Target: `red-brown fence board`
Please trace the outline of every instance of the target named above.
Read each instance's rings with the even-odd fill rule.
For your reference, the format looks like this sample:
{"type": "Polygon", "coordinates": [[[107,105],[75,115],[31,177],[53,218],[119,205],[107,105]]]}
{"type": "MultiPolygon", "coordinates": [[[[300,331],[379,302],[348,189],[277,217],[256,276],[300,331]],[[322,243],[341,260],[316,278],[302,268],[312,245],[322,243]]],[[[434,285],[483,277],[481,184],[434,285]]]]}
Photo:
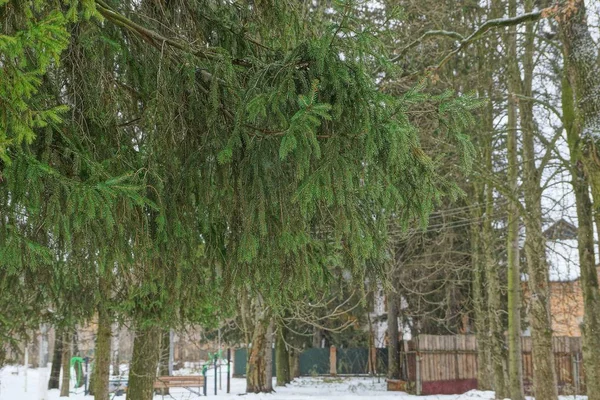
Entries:
{"type": "MultiPolygon", "coordinates": [[[[406,344],[404,356],[406,360],[407,367],[406,376],[416,392],[420,389],[420,394],[458,394],[477,388],[477,343],[474,335],[457,335],[449,336],[427,335],[421,335],[406,344]]],[[[558,388],[560,394],[570,395],[575,394],[585,394],[585,383],[581,352],[581,337],[554,337],[553,342],[558,388]]],[[[522,337],[522,350],[524,386],[527,394],[532,394],[533,372],[533,362],[531,337],[522,337]]]]}

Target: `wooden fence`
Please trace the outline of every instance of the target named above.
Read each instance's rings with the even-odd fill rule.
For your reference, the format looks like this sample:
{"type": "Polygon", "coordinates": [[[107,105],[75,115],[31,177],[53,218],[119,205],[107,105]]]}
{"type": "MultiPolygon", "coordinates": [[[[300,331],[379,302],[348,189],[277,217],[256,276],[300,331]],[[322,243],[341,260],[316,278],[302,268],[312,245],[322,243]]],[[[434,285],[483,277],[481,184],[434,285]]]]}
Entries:
{"type": "MultiPolygon", "coordinates": [[[[456,394],[477,388],[477,343],[474,335],[459,335],[447,336],[421,335],[413,341],[404,344],[402,357],[403,363],[402,367],[404,377],[417,394],[456,394]]],[[[578,394],[585,394],[585,384],[581,350],[581,338],[575,337],[553,337],[553,344],[559,393],[567,395],[578,394]]],[[[532,394],[533,366],[530,337],[522,337],[524,387],[527,394],[532,394]]]]}
{"type": "MultiPolygon", "coordinates": [[[[400,348],[400,360],[401,382],[400,389],[423,395],[438,394],[458,394],[477,388],[478,362],[477,342],[474,335],[453,335],[449,336],[421,335],[412,340],[402,342],[400,348]]],[[[299,356],[299,375],[328,375],[333,374],[346,375],[385,374],[387,370],[388,355],[386,349],[376,349],[360,348],[346,349],[326,348],[305,349],[299,356]]],[[[553,344],[559,393],[564,395],[585,394],[585,375],[583,369],[581,349],[581,337],[553,337],[553,344]]],[[[532,395],[533,367],[530,337],[522,337],[524,387],[526,394],[532,395]]],[[[243,348],[235,350],[234,376],[241,376],[245,374],[247,351],[243,348]]]]}

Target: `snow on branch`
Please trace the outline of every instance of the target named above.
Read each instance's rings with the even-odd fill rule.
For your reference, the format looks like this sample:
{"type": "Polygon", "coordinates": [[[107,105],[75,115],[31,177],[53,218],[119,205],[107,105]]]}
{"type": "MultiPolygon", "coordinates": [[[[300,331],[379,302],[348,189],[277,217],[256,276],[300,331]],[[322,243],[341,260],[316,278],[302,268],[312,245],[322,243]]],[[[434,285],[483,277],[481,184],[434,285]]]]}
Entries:
{"type": "Polygon", "coordinates": [[[400,53],[391,59],[391,62],[396,62],[402,58],[406,53],[409,50],[413,48],[422,42],[428,37],[443,36],[456,39],[462,41],[465,37],[458,33],[453,31],[439,30],[431,30],[433,31],[428,31],[423,34],[417,39],[412,42],[403,48],[400,53]]]}
{"type": "Polygon", "coordinates": [[[399,54],[391,59],[392,62],[396,62],[402,58],[408,50],[416,46],[428,37],[437,36],[443,36],[459,40],[458,46],[446,55],[434,69],[438,69],[442,66],[452,57],[493,28],[505,27],[512,26],[528,22],[532,22],[551,15],[550,9],[544,9],[509,18],[501,18],[488,20],[467,37],[465,37],[458,32],[441,30],[435,30],[426,32],[417,39],[402,49],[399,54]]]}

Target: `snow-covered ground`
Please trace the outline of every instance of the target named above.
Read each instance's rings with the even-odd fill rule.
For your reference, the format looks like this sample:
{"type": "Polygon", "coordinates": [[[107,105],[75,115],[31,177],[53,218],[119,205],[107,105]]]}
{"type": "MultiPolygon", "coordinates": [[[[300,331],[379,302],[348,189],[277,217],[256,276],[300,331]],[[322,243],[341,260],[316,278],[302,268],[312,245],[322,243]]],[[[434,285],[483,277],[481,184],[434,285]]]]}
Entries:
{"type": "MultiPolygon", "coordinates": [[[[493,392],[471,391],[461,395],[416,396],[400,392],[386,392],[384,378],[343,378],[307,377],[298,379],[286,387],[277,387],[275,393],[269,394],[249,394],[242,398],[249,400],[302,400],[306,399],[317,400],[335,399],[335,400],[376,398],[380,400],[490,400],[494,398],[493,392]]],[[[47,376],[48,370],[42,371],[30,368],[27,372],[27,391],[25,391],[25,382],[24,369],[20,367],[9,366],[4,368],[0,371],[0,400],[42,400],[40,380],[41,375],[47,376]]],[[[209,372],[208,381],[208,397],[234,399],[245,392],[245,380],[234,378],[231,384],[231,393],[227,394],[225,390],[226,384],[225,376],[222,376],[222,390],[218,390],[217,396],[214,395],[214,375],[209,372]]],[[[171,389],[171,396],[164,396],[165,400],[196,400],[202,397],[183,389],[171,389]]],[[[93,396],[84,396],[82,389],[74,389],[69,398],[79,400],[92,400],[93,396]]],[[[45,400],[59,400],[58,390],[51,390],[45,400]]],[[[564,396],[562,400],[582,400],[586,397],[564,396]]],[[[126,396],[110,397],[115,400],[125,400],[126,396]]],[[[163,396],[156,395],[154,400],[162,400],[163,396]]],[[[46,378],[42,381],[47,384],[46,378]]]]}

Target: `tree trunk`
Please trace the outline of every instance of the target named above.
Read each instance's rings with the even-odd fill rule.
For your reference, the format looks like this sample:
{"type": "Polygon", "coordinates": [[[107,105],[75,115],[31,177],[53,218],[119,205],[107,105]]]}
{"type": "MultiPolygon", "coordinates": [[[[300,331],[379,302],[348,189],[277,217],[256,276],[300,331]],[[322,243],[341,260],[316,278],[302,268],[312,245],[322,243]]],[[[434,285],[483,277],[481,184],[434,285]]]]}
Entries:
{"type": "MultiPolygon", "coordinates": [[[[550,315],[549,284],[549,273],[546,258],[546,241],[542,231],[542,208],[541,204],[542,192],[540,181],[542,172],[536,168],[536,154],[534,140],[536,129],[533,117],[533,103],[528,99],[532,98],[534,35],[532,23],[526,23],[525,44],[523,63],[523,79],[521,92],[524,97],[518,101],[521,124],[523,148],[523,184],[526,212],[524,220],[526,230],[525,251],[529,276],[530,308],[529,317],[532,333],[532,352],[534,367],[533,373],[535,398],[539,399],[554,400],[558,399],[556,374],[552,342],[552,327],[550,315]]],[[[527,0],[525,6],[526,11],[530,11],[532,7],[532,0],[527,0]]]]}
{"type": "Polygon", "coordinates": [[[321,348],[322,340],[322,330],[316,327],[313,327],[312,346],[314,348],[321,348]]]}
{"type": "Polygon", "coordinates": [[[159,359],[161,336],[162,332],[160,328],[156,327],[146,327],[142,328],[138,327],[136,331],[133,348],[133,352],[129,377],[127,399],[130,400],[152,400],[153,396],[153,387],[156,377],[158,363],[159,359]]]}
{"type": "MultiPolygon", "coordinates": [[[[508,346],[509,352],[508,369],[509,377],[508,381],[510,398],[514,400],[524,400],[521,335],[521,285],[519,235],[519,203],[518,178],[519,170],[517,156],[518,152],[517,145],[517,108],[515,96],[509,95],[508,101],[507,142],[508,174],[510,193],[508,201],[508,212],[507,257],[508,271],[507,275],[508,287],[508,346]]],[[[518,66],[516,26],[511,26],[506,39],[508,50],[508,87],[509,93],[518,93],[520,84],[520,74],[518,66]]],[[[516,0],[509,0],[509,17],[516,17],[516,0]]]]}
{"type": "MultiPolygon", "coordinates": [[[[484,206],[485,212],[483,216],[482,238],[484,274],[487,292],[488,331],[489,345],[493,383],[496,399],[503,399],[507,396],[504,343],[503,327],[501,321],[500,315],[502,308],[500,293],[499,264],[495,258],[495,244],[492,224],[494,211],[493,185],[488,181],[484,187],[484,206]]],[[[487,110],[483,113],[483,125],[488,133],[485,138],[484,153],[484,161],[488,171],[493,171],[492,160],[492,133],[494,129],[493,120],[493,104],[488,102],[487,110]]],[[[490,78],[488,93],[492,93],[493,82],[490,78]]]]}
{"type": "Polygon", "coordinates": [[[88,386],[88,395],[96,397],[95,396],[95,369],[92,368],[91,373],[89,377],[88,386]]]}
{"type": "Polygon", "coordinates": [[[246,383],[247,381],[246,393],[267,393],[272,391],[272,384],[267,381],[267,351],[271,352],[271,348],[267,349],[268,340],[267,336],[270,323],[269,313],[258,299],[255,299],[254,306],[255,313],[254,328],[249,356],[248,357],[246,383]]]}
{"type": "Polygon", "coordinates": [[[271,320],[268,325],[266,338],[265,355],[266,368],[265,375],[266,389],[269,393],[273,391],[273,347],[274,340],[273,327],[273,321],[271,320]]]}
{"type": "Polygon", "coordinates": [[[120,376],[120,359],[119,355],[120,347],[120,329],[117,323],[114,323],[112,330],[113,334],[112,339],[112,355],[111,359],[112,367],[112,376],[120,376]]]}
{"type": "Polygon", "coordinates": [[[286,342],[286,329],[284,325],[280,324],[278,328],[277,335],[277,340],[275,349],[276,353],[276,370],[277,386],[284,386],[291,382],[290,372],[290,368],[289,359],[290,355],[288,351],[288,345],[286,342]]]}
{"type": "Polygon", "coordinates": [[[490,352],[492,365],[493,377],[493,382],[496,399],[503,399],[507,397],[505,363],[504,340],[503,329],[500,316],[502,310],[500,294],[499,265],[493,255],[494,245],[491,216],[493,212],[493,199],[492,195],[493,189],[489,183],[486,187],[486,215],[484,218],[484,237],[485,275],[488,303],[490,352]]]}
{"type": "Polygon", "coordinates": [[[399,332],[398,319],[399,313],[397,297],[392,288],[387,295],[387,302],[388,316],[387,320],[388,342],[388,364],[387,377],[390,379],[400,379],[399,342],[399,332]]]}
{"type": "MultiPolygon", "coordinates": [[[[162,332],[160,345],[159,366],[159,376],[169,376],[169,365],[170,343],[170,330],[166,330],[162,332]]],[[[169,394],[169,388],[165,388],[161,390],[161,394],[165,395],[169,394]]]]}
{"type": "Polygon", "coordinates": [[[290,374],[292,379],[300,377],[299,358],[299,353],[296,349],[292,348],[291,348],[289,352],[289,366],[290,374]]]}
{"type": "Polygon", "coordinates": [[[55,332],[54,347],[52,363],[51,368],[50,375],[48,383],[48,389],[59,389],[60,377],[60,370],[62,362],[62,353],[63,339],[62,329],[60,330],[57,329],[55,332]]]}
{"type": "MultiPolygon", "coordinates": [[[[75,377],[76,379],[75,388],[79,388],[84,385],[83,368],[83,366],[75,366],[75,377]]],[[[80,356],[79,351],[78,339],[78,335],[77,326],[73,331],[73,355],[76,356],[80,356]]]]}
{"type": "MultiPolygon", "coordinates": [[[[562,85],[562,99],[563,121],[567,134],[567,140],[570,147],[572,183],[575,194],[578,223],[578,245],[584,308],[584,321],[582,328],[583,344],[582,348],[584,365],[586,373],[587,396],[591,400],[600,400],[600,298],[594,253],[593,210],[589,192],[589,182],[585,173],[581,151],[581,138],[580,125],[576,124],[576,114],[572,88],[565,73],[562,85]]],[[[567,56],[567,60],[565,72],[569,71],[567,56]]]]}
{"type": "Polygon", "coordinates": [[[109,313],[104,308],[101,303],[98,308],[98,325],[95,350],[93,372],[93,387],[93,393],[96,400],[104,400],[108,399],[109,395],[110,357],[111,331],[111,319],[109,313]]]}
{"type": "MultiPolygon", "coordinates": [[[[481,239],[479,226],[474,223],[471,232],[471,248],[473,271],[472,289],[473,293],[476,338],[478,346],[477,361],[478,368],[477,372],[478,390],[492,390],[491,380],[490,361],[489,342],[487,334],[488,328],[487,298],[485,287],[485,278],[481,239]]],[[[473,218],[479,220],[483,214],[480,206],[473,209],[474,214],[473,218]]],[[[482,190],[480,185],[474,185],[478,199],[482,190]]]]}
{"type": "Polygon", "coordinates": [[[63,335],[62,356],[62,378],[60,392],[60,397],[69,397],[70,391],[70,384],[71,370],[70,366],[71,354],[72,338],[71,334],[68,329],[63,335]]]}

